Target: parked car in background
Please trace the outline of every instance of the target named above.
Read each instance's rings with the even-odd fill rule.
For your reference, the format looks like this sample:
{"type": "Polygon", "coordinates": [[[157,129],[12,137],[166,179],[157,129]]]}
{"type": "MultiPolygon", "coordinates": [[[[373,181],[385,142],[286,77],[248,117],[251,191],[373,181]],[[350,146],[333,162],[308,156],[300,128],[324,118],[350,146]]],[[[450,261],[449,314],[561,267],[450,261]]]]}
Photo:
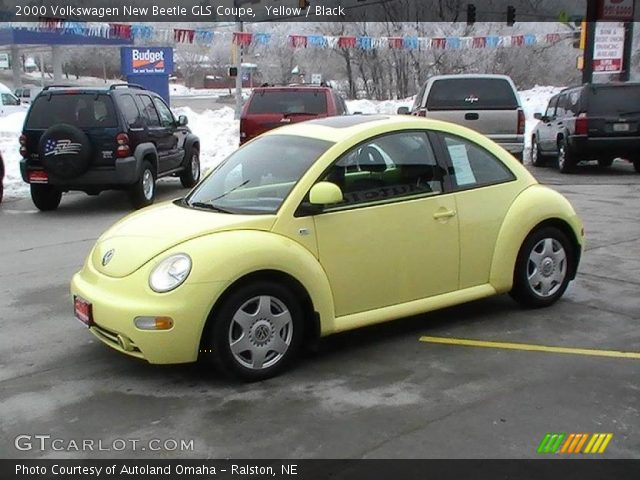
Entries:
{"type": "Polygon", "coordinates": [[[640,173],[640,83],[618,83],[616,84],[589,84],[565,89],[551,98],[544,113],[536,113],[534,117],[540,120],[532,134],[531,162],[536,166],[541,166],[553,161],[563,173],[572,172],[581,161],[596,160],[601,167],[609,167],[616,158],[620,157],[632,162],[636,171],[640,173]]]}
{"type": "Polygon", "coordinates": [[[4,116],[9,115],[13,113],[26,111],[29,107],[26,105],[22,105],[20,100],[16,97],[6,85],[0,83],[0,116],[4,116]]]}
{"type": "Polygon", "coordinates": [[[3,158],[1,154],[0,155],[0,203],[2,202],[3,196],[3,182],[5,174],[5,168],[3,158]]]}
{"type": "Polygon", "coordinates": [[[431,77],[422,87],[416,96],[412,108],[401,107],[397,113],[410,113],[414,115],[455,123],[475,130],[487,136],[511,153],[521,162],[524,149],[525,117],[516,88],[510,77],[503,75],[477,74],[462,74],[460,75],[443,75],[431,77]]]}
{"type": "Polygon", "coordinates": [[[243,108],[240,120],[240,145],[267,131],[277,127],[310,119],[348,114],[348,110],[344,99],[330,87],[314,85],[294,85],[290,86],[266,86],[255,88],[243,108]]]}
{"type": "Polygon", "coordinates": [[[107,189],[127,189],[134,207],[139,208],[153,203],[155,196],[155,182],[158,177],[179,176],[184,187],[193,187],[200,178],[200,140],[187,128],[188,118],[181,115],[177,120],[160,96],[137,85],[115,84],[108,87],[45,87],[34,101],[26,117],[20,138],[21,172],[23,180],[30,184],[32,201],[41,210],[52,210],[58,207],[63,192],[78,189],[94,196],[107,189]]]}
{"type": "Polygon", "coordinates": [[[15,89],[13,93],[23,104],[30,104],[40,92],[42,89],[42,87],[30,86],[20,87],[15,89]]]}

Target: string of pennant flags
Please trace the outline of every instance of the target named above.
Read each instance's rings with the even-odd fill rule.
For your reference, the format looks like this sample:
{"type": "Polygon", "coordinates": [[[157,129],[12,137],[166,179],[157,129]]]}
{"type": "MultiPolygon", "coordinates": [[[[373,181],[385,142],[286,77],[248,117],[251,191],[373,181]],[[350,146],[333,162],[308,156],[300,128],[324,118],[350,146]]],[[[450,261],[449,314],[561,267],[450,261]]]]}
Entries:
{"type": "Polygon", "coordinates": [[[127,40],[138,42],[152,41],[170,44],[189,44],[205,46],[211,46],[216,42],[230,42],[236,45],[245,47],[252,46],[288,46],[295,49],[359,49],[365,51],[379,49],[414,50],[449,50],[518,47],[540,45],[550,45],[573,36],[572,32],[559,32],[536,34],[428,37],[420,36],[336,36],[312,34],[308,35],[215,31],[204,29],[166,28],[143,24],[128,24],[66,21],[58,19],[42,19],[39,23],[13,23],[12,28],[21,28],[33,31],[127,40]]]}

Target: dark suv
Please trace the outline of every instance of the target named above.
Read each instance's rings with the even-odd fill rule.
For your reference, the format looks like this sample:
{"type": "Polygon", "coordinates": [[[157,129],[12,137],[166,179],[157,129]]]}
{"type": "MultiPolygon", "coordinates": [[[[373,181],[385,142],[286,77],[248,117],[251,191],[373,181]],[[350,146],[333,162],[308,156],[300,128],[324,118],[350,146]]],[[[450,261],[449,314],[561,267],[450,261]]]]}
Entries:
{"type": "Polygon", "coordinates": [[[635,170],[640,173],[640,83],[620,83],[618,84],[586,84],[582,86],[567,88],[551,98],[544,114],[536,113],[534,117],[540,120],[532,135],[531,158],[533,165],[541,166],[553,158],[557,158],[557,166],[562,173],[572,172],[580,161],[597,160],[600,166],[607,167],[611,165],[614,159],[620,157],[633,162],[635,170]]]}
{"type": "Polygon", "coordinates": [[[279,86],[263,86],[254,89],[251,96],[244,106],[240,120],[240,145],[269,130],[288,124],[316,118],[348,114],[348,110],[344,99],[330,87],[317,85],[306,85],[279,86]]]}
{"type": "Polygon", "coordinates": [[[41,210],[55,210],[59,205],[62,192],[76,190],[95,195],[104,190],[119,189],[128,191],[134,207],[139,208],[152,204],[155,198],[155,183],[157,178],[171,175],[179,176],[184,187],[193,187],[200,178],[199,140],[187,127],[187,117],[181,116],[176,120],[168,106],[158,95],[139,86],[130,84],[116,84],[106,88],[45,87],[34,100],[26,118],[20,138],[21,172],[23,180],[30,184],[32,201],[41,210]]]}

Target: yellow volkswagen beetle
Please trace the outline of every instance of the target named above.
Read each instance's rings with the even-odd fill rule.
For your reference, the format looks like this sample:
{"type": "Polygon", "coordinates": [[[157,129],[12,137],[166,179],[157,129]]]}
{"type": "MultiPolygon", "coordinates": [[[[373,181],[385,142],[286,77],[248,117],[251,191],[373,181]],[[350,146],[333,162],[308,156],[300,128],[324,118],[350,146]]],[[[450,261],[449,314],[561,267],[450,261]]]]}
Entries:
{"type": "Polygon", "coordinates": [[[460,126],[416,117],[391,117],[358,115],[315,120],[272,130],[234,152],[184,198],[136,212],[115,224],[99,238],[81,271],[74,276],[71,287],[76,315],[98,339],[120,352],[158,364],[192,362],[203,357],[213,359],[222,371],[245,380],[260,380],[279,373],[290,364],[302,346],[322,336],[508,292],[520,303],[529,307],[546,307],[560,298],[575,275],[584,243],[582,224],[569,202],[557,192],[541,185],[510,154],[484,136],[460,126]]]}

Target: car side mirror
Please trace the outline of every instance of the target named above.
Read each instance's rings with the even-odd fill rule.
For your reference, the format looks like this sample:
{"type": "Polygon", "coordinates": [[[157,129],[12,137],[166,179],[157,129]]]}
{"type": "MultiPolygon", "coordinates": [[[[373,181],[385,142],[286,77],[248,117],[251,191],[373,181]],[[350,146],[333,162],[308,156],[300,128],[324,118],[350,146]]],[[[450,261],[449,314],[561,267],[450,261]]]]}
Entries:
{"type": "Polygon", "coordinates": [[[400,115],[409,115],[410,113],[409,107],[405,106],[402,106],[397,109],[397,114],[400,115]]]}
{"type": "Polygon", "coordinates": [[[535,113],[534,114],[534,118],[538,120],[542,120],[543,115],[542,114],[542,113],[537,112],[535,113]]]}
{"type": "Polygon", "coordinates": [[[312,205],[330,205],[339,203],[344,200],[342,190],[335,183],[323,181],[315,184],[311,189],[309,195],[309,203],[312,205]]]}
{"type": "Polygon", "coordinates": [[[178,126],[185,126],[188,124],[188,120],[187,116],[183,115],[180,115],[178,118],[178,126]]]}

